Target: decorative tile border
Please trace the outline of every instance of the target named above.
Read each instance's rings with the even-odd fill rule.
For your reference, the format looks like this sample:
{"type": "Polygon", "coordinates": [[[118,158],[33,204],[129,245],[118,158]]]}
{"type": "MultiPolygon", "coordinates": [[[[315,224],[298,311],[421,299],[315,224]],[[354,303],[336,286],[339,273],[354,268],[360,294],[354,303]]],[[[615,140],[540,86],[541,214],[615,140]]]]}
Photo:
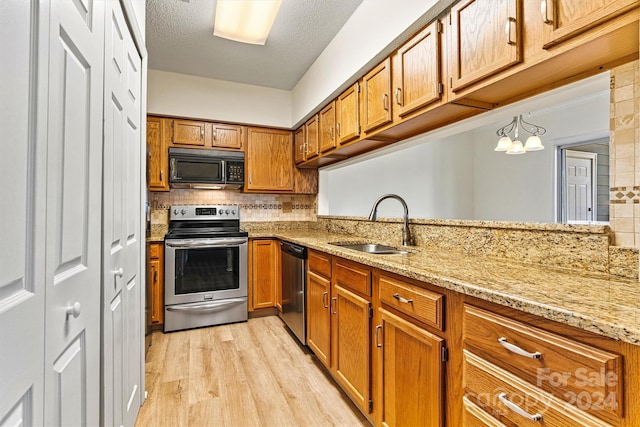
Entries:
{"type": "Polygon", "coordinates": [[[635,204],[640,203],[640,186],[635,186],[631,187],[610,187],[610,204],[624,204],[631,203],[635,204]]]}

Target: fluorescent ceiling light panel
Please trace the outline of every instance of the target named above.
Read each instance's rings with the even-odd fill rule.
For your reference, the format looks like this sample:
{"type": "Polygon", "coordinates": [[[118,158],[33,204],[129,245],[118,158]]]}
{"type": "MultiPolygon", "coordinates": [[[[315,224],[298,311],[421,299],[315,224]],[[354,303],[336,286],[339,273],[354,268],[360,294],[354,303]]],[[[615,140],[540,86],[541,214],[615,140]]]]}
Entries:
{"type": "Polygon", "coordinates": [[[271,29],[281,4],[283,0],[217,0],[214,30],[212,35],[232,40],[249,44],[264,45],[271,29]]]}

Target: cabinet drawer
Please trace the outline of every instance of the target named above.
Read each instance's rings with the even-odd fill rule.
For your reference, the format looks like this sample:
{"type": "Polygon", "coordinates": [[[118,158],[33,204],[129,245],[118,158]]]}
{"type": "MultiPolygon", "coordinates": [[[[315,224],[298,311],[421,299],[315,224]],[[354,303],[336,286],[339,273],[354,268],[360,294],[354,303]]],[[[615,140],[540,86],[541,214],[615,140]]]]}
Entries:
{"type": "Polygon", "coordinates": [[[162,244],[149,244],[149,255],[150,259],[158,259],[161,257],[164,247],[162,244]]]}
{"type": "Polygon", "coordinates": [[[371,296],[371,273],[370,269],[364,267],[359,264],[350,262],[342,259],[337,259],[335,266],[335,275],[338,285],[355,291],[368,296],[371,296]]]}
{"type": "MultiPolygon", "coordinates": [[[[611,426],[604,422],[538,388],[503,370],[468,351],[464,350],[464,365],[463,369],[465,397],[483,411],[504,424],[522,427],[554,426],[573,427],[582,427],[611,426]],[[541,419],[534,420],[534,416],[541,419]]],[[[465,419],[469,417],[465,408],[465,419]]],[[[502,425],[500,424],[490,424],[486,425],[502,425]]]]}
{"type": "Polygon", "coordinates": [[[404,281],[399,280],[381,273],[379,281],[379,297],[381,302],[390,306],[422,322],[435,327],[440,330],[444,330],[443,326],[443,308],[444,296],[440,294],[424,289],[404,281]]]}
{"type": "Polygon", "coordinates": [[[463,421],[462,425],[466,427],[506,427],[505,425],[483,410],[473,403],[465,396],[463,400],[464,411],[463,416],[463,421]]]}
{"type": "Polygon", "coordinates": [[[331,256],[326,254],[314,251],[308,251],[308,268],[309,270],[326,278],[331,278],[331,256]]]}
{"type": "Polygon", "coordinates": [[[464,311],[464,347],[514,374],[556,396],[569,402],[591,401],[583,410],[601,418],[615,422],[619,420],[623,412],[622,403],[622,357],[548,332],[465,304],[464,311]]]}

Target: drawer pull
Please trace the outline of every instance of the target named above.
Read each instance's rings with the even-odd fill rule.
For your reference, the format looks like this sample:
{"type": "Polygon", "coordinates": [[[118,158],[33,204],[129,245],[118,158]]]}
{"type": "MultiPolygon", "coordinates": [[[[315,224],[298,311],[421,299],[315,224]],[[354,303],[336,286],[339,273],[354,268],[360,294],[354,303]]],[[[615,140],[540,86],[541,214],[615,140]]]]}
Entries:
{"type": "Polygon", "coordinates": [[[500,393],[497,398],[507,407],[514,412],[527,419],[533,421],[542,421],[542,415],[538,413],[532,415],[527,412],[512,402],[507,399],[506,393],[500,393]]]}
{"type": "Polygon", "coordinates": [[[413,303],[413,299],[406,299],[402,297],[397,293],[394,293],[393,296],[396,299],[400,302],[409,304],[413,303]]]}
{"type": "Polygon", "coordinates": [[[528,358],[535,359],[542,359],[542,354],[539,352],[532,353],[528,352],[517,346],[513,344],[509,343],[505,337],[498,338],[498,341],[505,349],[514,353],[528,358]]]}
{"type": "Polygon", "coordinates": [[[377,325],[375,328],[375,346],[379,348],[383,346],[382,345],[379,340],[379,331],[382,330],[382,325],[377,325]]]}

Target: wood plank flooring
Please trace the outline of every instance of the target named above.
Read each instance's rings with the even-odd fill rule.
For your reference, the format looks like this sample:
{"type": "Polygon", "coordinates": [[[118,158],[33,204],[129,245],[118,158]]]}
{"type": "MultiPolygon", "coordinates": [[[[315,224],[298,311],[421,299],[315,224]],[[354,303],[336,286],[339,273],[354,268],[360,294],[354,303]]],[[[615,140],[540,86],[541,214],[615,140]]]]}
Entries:
{"type": "Polygon", "coordinates": [[[269,426],[370,426],[369,422],[340,390],[308,350],[297,343],[277,315],[250,319],[248,322],[169,333],[154,332],[146,363],[146,388],[149,393],[136,421],[136,427],[157,426],[227,426],[232,427],[269,426]]]}

